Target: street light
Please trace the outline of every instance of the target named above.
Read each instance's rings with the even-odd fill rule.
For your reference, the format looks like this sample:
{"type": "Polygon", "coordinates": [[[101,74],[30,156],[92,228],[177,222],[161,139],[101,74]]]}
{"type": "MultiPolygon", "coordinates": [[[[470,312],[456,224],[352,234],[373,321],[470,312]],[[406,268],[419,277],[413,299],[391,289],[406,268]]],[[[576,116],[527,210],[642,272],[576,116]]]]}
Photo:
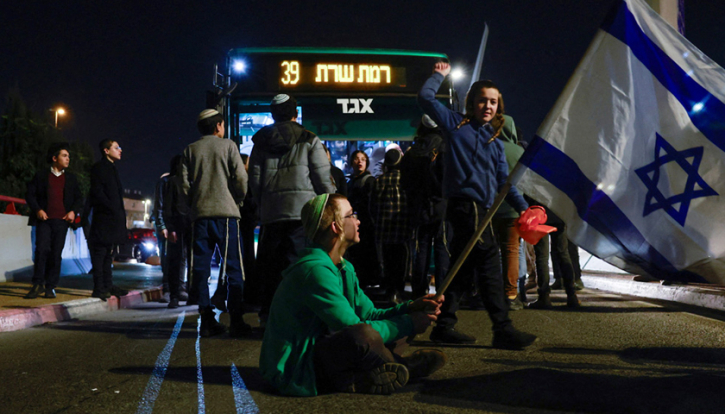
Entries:
{"type": "Polygon", "coordinates": [[[58,126],[58,118],[59,114],[61,116],[65,115],[65,110],[61,107],[53,109],[51,109],[49,110],[55,112],[55,128],[59,127],[58,126]]]}
{"type": "Polygon", "coordinates": [[[455,81],[462,79],[465,75],[463,71],[463,70],[456,68],[457,69],[453,69],[450,74],[451,74],[452,79],[455,81]]]}

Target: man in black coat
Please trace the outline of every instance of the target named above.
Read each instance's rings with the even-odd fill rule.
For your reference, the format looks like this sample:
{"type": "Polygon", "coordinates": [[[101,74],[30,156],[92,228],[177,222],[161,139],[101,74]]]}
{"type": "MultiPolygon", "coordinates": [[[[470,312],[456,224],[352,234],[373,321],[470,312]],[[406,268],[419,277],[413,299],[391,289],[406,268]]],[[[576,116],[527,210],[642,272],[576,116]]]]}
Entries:
{"type": "Polygon", "coordinates": [[[127,294],[126,290],[113,286],[111,269],[115,245],[125,242],[127,235],[125,210],[123,202],[123,190],[118,173],[114,163],[121,159],[122,150],[118,143],[110,138],[100,141],[99,146],[102,156],[101,160],[92,166],[90,176],[91,180],[90,205],[93,215],[89,240],[91,260],[93,269],[94,288],[91,296],[106,301],[111,295],[118,296],[123,296],[127,294]]]}
{"type": "Polygon", "coordinates": [[[34,271],[32,280],[33,286],[25,298],[30,299],[36,298],[44,292],[44,298],[56,298],[55,290],[59,281],[61,266],[61,257],[69,225],[74,221],[76,212],[80,209],[83,203],[82,196],[77,179],[74,175],[64,171],[69,166],[70,156],[67,143],[57,143],[50,146],[47,155],[47,161],[50,165],[50,170],[44,169],[36,173],[35,177],[27,184],[26,202],[33,212],[29,218],[29,226],[36,226],[36,238],[34,271]]]}

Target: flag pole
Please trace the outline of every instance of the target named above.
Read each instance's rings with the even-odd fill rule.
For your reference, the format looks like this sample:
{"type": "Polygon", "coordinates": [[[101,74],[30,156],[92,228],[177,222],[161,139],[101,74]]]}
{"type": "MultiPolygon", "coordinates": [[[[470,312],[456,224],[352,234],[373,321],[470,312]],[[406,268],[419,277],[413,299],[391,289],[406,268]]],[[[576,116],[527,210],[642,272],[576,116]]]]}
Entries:
{"type": "Polygon", "coordinates": [[[443,295],[467,258],[490,222],[492,218],[503,202],[511,187],[518,183],[526,169],[521,163],[517,163],[515,167],[509,176],[507,181],[501,188],[484,218],[453,266],[449,271],[439,290],[437,291],[436,298],[443,295]]]}

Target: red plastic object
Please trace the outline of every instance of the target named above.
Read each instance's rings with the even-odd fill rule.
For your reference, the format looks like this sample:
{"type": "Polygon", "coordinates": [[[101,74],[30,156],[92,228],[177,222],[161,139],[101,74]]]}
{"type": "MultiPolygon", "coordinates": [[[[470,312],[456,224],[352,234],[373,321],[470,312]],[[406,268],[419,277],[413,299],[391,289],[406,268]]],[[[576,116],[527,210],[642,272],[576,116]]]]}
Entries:
{"type": "Polygon", "coordinates": [[[4,214],[15,215],[19,215],[21,214],[17,212],[14,202],[10,202],[7,206],[5,210],[4,214]]]}
{"type": "Polygon", "coordinates": [[[533,245],[538,243],[543,237],[552,232],[557,231],[555,227],[544,225],[547,220],[547,216],[544,208],[540,206],[531,206],[523,213],[516,223],[516,228],[522,238],[527,242],[533,245]]]}

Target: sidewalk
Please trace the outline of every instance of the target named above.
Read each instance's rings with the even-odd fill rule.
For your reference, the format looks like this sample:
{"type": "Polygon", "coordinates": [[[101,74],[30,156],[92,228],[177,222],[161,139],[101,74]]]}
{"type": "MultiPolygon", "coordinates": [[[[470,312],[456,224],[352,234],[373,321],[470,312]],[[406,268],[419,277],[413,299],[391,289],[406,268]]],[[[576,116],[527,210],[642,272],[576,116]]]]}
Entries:
{"type": "MultiPolygon", "coordinates": [[[[106,302],[91,297],[92,280],[90,275],[65,276],[61,280],[61,287],[56,290],[57,298],[53,299],[40,298],[29,300],[22,298],[31,288],[30,280],[24,281],[0,283],[0,332],[15,331],[47,323],[70,320],[79,317],[126,308],[131,308],[146,302],[158,300],[161,296],[161,271],[159,267],[141,264],[123,263],[114,263],[114,283],[123,288],[132,290],[127,296],[120,298],[113,297],[106,302]]],[[[675,302],[722,311],[725,311],[725,286],[717,286],[704,284],[672,285],[663,285],[658,282],[633,282],[633,275],[591,270],[584,270],[582,278],[586,288],[620,294],[675,302]]]]}
{"type": "Polygon", "coordinates": [[[0,283],[0,332],[15,331],[46,323],[70,320],[79,317],[126,308],[134,307],[145,302],[157,300],[163,295],[160,288],[162,276],[160,267],[141,264],[115,262],[113,272],[114,284],[131,292],[122,298],[112,297],[106,302],[90,296],[92,292],[92,276],[88,274],[61,277],[60,287],[56,289],[57,298],[49,299],[41,297],[34,299],[23,299],[32,286],[30,279],[0,283]]]}
{"type": "Polygon", "coordinates": [[[659,281],[647,282],[639,282],[633,280],[634,275],[626,274],[617,274],[605,272],[583,271],[582,280],[586,289],[593,289],[620,294],[674,302],[721,311],[725,311],[725,286],[705,284],[678,284],[664,285],[659,281]]]}

